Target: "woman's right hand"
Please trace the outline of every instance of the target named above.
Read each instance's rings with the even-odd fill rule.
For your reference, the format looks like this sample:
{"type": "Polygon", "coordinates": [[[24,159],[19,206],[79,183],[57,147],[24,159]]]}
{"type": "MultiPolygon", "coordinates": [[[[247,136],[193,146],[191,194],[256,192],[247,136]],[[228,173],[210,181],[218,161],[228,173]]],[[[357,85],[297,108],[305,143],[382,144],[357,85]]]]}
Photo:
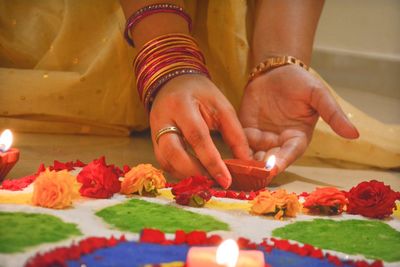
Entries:
{"type": "Polygon", "coordinates": [[[150,114],[150,123],[155,155],[162,168],[178,179],[194,175],[204,175],[209,174],[224,188],[228,188],[231,184],[232,178],[210,136],[210,130],[217,130],[221,132],[224,140],[231,150],[235,158],[250,159],[250,149],[243,130],[233,107],[215,85],[206,77],[202,75],[191,74],[176,77],[164,85],[154,100],[150,114]],[[159,137],[158,145],[155,138],[159,130],[170,126],[174,126],[181,130],[183,137],[175,133],[168,133],[159,137]],[[186,145],[190,145],[196,156],[188,152],[186,145]]]}

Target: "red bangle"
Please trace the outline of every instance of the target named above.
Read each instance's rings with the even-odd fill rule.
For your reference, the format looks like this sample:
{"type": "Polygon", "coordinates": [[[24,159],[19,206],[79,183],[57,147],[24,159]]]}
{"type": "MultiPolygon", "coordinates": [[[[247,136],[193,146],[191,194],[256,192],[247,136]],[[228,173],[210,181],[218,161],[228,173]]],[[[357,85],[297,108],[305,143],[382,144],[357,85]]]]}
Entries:
{"type": "Polygon", "coordinates": [[[153,39],[144,45],[135,58],[133,63],[138,93],[141,100],[147,109],[149,110],[154,97],[163,85],[174,77],[186,74],[200,74],[209,77],[209,73],[205,65],[205,60],[195,40],[190,36],[176,33],[163,35],[153,39]]]}
{"type": "Polygon", "coordinates": [[[184,11],[182,7],[174,4],[162,3],[150,5],[142,8],[137,11],[127,19],[124,32],[124,36],[126,40],[130,46],[135,46],[130,34],[131,29],[135,27],[139,22],[139,21],[148,16],[159,13],[170,13],[179,15],[185,19],[188,23],[189,31],[191,31],[192,25],[192,21],[189,15],[184,11]]]}
{"type": "Polygon", "coordinates": [[[167,73],[164,75],[146,91],[146,94],[143,101],[146,109],[148,111],[150,111],[152,103],[156,94],[160,90],[162,86],[170,80],[178,76],[190,74],[194,74],[203,75],[209,78],[210,78],[208,71],[204,72],[205,71],[194,69],[188,68],[184,68],[177,71],[172,71],[174,72],[167,73]]]}

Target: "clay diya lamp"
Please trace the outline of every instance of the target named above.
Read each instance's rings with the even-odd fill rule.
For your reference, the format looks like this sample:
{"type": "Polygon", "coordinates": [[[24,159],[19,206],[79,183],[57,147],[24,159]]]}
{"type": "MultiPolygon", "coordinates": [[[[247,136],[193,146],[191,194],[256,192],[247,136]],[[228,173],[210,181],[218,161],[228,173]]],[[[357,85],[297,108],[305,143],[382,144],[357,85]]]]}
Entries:
{"type": "Polygon", "coordinates": [[[277,173],[277,169],[275,165],[276,157],[273,155],[268,158],[267,162],[261,161],[250,160],[232,159],[225,159],[224,161],[230,172],[232,177],[232,183],[231,188],[238,191],[256,191],[264,188],[271,182],[273,178],[277,173]]]}
{"type": "Polygon", "coordinates": [[[0,136],[0,182],[2,182],[6,176],[16,163],[18,161],[19,157],[19,150],[15,148],[11,148],[13,138],[12,134],[10,130],[5,130],[0,136]]]}

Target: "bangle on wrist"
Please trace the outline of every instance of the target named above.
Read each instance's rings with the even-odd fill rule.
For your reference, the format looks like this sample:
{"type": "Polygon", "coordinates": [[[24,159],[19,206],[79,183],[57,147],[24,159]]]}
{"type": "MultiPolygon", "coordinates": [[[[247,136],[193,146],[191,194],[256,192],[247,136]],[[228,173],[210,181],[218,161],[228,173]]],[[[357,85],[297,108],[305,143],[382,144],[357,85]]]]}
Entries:
{"type": "Polygon", "coordinates": [[[299,66],[308,71],[309,67],[304,63],[300,60],[292,56],[279,56],[275,57],[272,57],[267,59],[256,66],[251,72],[249,76],[248,82],[252,81],[253,79],[262,74],[268,71],[282,66],[289,65],[295,65],[299,66]]]}
{"type": "Polygon", "coordinates": [[[146,6],[138,10],[127,19],[124,32],[124,36],[129,45],[133,47],[134,43],[130,35],[130,31],[143,19],[148,16],[155,14],[162,13],[170,13],[179,15],[187,21],[190,32],[192,27],[192,22],[190,16],[184,11],[182,7],[174,4],[164,3],[157,3],[159,4],[154,4],[146,6]]]}
{"type": "Polygon", "coordinates": [[[168,34],[157,37],[151,40],[144,45],[135,58],[133,63],[136,80],[137,88],[139,96],[145,107],[149,111],[153,101],[157,93],[165,83],[177,76],[189,74],[200,74],[209,77],[209,73],[205,65],[205,60],[195,40],[188,35],[175,33],[176,34],[168,34]]]}

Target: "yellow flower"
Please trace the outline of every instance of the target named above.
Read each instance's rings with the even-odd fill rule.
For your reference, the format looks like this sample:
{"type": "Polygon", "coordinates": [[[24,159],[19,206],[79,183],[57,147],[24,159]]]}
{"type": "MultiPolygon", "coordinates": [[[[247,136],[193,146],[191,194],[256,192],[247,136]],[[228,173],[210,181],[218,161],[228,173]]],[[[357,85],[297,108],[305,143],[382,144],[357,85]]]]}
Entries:
{"type": "Polygon", "coordinates": [[[61,171],[51,171],[47,169],[39,175],[34,183],[34,187],[32,199],[32,204],[39,206],[56,209],[62,209],[71,206],[74,195],[74,185],[76,181],[75,177],[65,170],[61,171]]]}
{"type": "Polygon", "coordinates": [[[157,189],[164,188],[166,181],[165,177],[163,175],[162,171],[155,168],[150,164],[140,164],[135,167],[133,167],[130,171],[126,173],[121,184],[121,194],[130,194],[137,193],[140,195],[144,194],[157,195],[157,189]]]}
{"type": "Polygon", "coordinates": [[[280,219],[284,216],[295,217],[297,213],[301,210],[301,205],[298,200],[296,194],[289,194],[283,189],[279,189],[272,193],[268,191],[261,192],[255,199],[251,201],[252,206],[251,211],[256,214],[262,215],[263,214],[273,214],[275,219],[280,219]]]}

